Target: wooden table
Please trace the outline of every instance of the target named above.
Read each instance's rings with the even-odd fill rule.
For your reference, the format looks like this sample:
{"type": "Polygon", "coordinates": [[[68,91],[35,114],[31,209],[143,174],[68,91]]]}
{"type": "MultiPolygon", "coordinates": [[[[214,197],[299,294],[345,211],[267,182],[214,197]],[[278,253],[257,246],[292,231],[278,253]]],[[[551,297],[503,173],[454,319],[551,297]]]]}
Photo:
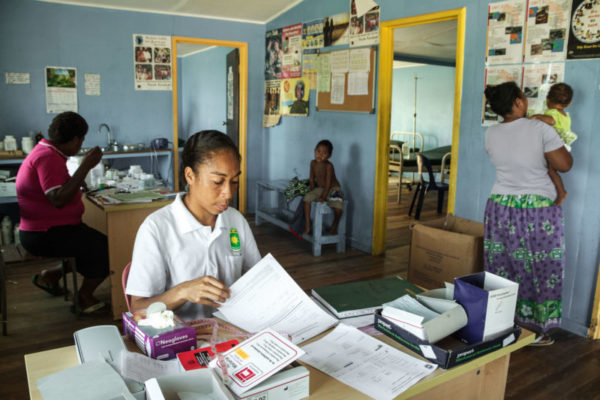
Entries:
{"type": "Polygon", "coordinates": [[[141,203],[122,204],[112,205],[103,205],[84,196],[85,211],[83,215],[83,222],[106,235],[108,239],[111,300],[113,315],[113,319],[117,320],[121,319],[122,313],[127,310],[121,279],[123,270],[131,260],[134,243],[138,228],[147,216],[158,209],[172,202],[172,199],[141,203]]]}
{"type": "MultiPolygon", "coordinates": [[[[508,370],[511,353],[531,343],[535,337],[533,333],[524,329],[517,342],[462,365],[446,370],[439,368],[430,375],[400,395],[395,399],[426,399],[430,400],[441,399],[473,399],[500,400],[504,398],[508,370]]],[[[30,396],[32,400],[42,399],[36,383],[39,378],[78,365],[75,345],[61,348],[25,355],[25,362],[30,396]]],[[[329,376],[305,364],[310,371],[310,399],[323,400],[341,400],[366,399],[365,395],[329,376]]],[[[421,358],[384,335],[379,335],[377,338],[417,358],[421,358]]]]}

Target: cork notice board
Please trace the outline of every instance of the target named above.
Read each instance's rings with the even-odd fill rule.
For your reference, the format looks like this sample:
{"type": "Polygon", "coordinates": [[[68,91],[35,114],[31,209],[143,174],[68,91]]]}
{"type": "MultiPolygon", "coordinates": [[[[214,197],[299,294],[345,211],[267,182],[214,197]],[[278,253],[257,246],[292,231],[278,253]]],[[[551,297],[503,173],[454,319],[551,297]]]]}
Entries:
{"type": "MultiPolygon", "coordinates": [[[[331,104],[331,91],[327,92],[317,92],[317,98],[316,107],[317,111],[338,111],[361,112],[374,113],[374,75],[376,67],[375,63],[376,47],[374,46],[370,48],[370,66],[368,74],[368,80],[367,84],[368,92],[366,95],[348,95],[348,72],[345,73],[344,94],[344,100],[343,104],[331,104]]],[[[326,52],[321,52],[321,54],[326,54],[326,52]]],[[[335,53],[333,51],[329,53],[335,53]]]]}

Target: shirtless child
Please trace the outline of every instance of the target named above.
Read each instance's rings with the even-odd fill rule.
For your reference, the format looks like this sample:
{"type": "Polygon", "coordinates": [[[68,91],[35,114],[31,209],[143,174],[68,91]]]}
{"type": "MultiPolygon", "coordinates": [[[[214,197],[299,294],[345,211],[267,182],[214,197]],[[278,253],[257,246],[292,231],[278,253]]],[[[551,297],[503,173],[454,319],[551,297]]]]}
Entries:
{"type": "Polygon", "coordinates": [[[315,157],[310,164],[310,171],[309,182],[311,191],[304,196],[305,216],[305,229],[303,234],[309,234],[311,226],[310,214],[312,201],[325,202],[334,210],[335,215],[333,223],[328,234],[333,235],[337,234],[337,229],[343,209],[343,200],[339,182],[336,178],[333,164],[328,161],[332,153],[333,147],[331,142],[327,140],[322,140],[317,145],[315,149],[315,157]]]}

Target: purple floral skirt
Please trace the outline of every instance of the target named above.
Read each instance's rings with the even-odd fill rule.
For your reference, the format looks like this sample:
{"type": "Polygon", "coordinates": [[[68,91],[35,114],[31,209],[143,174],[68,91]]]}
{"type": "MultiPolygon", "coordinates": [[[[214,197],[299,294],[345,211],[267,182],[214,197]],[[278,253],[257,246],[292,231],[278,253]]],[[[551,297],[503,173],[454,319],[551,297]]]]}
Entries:
{"type": "Polygon", "coordinates": [[[485,270],[519,283],[519,288],[515,321],[520,325],[539,333],[544,333],[551,328],[559,327],[561,322],[563,272],[565,261],[564,225],[562,207],[552,205],[552,201],[544,197],[533,195],[491,195],[487,202],[485,211],[484,254],[485,270]]]}

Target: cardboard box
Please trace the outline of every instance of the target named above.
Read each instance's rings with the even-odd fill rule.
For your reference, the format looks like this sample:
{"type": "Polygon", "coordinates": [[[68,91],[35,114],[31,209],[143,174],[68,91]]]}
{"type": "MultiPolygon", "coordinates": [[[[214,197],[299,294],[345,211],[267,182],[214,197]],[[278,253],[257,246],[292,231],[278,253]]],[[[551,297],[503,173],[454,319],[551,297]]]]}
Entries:
{"type": "Polygon", "coordinates": [[[399,309],[395,305],[396,301],[384,304],[381,315],[401,328],[409,332],[422,340],[434,343],[452,334],[463,327],[467,325],[467,315],[462,306],[457,303],[452,299],[453,295],[449,289],[436,289],[416,295],[416,300],[408,297],[409,303],[401,302],[399,309]]]}
{"type": "MultiPolygon", "coordinates": [[[[124,335],[134,341],[141,350],[149,357],[162,360],[166,360],[175,358],[177,353],[195,349],[196,347],[196,332],[194,328],[186,325],[183,321],[176,319],[176,327],[163,330],[159,330],[149,327],[140,327],[135,321],[133,313],[129,312],[122,313],[123,325],[123,331],[124,335]]],[[[136,313],[142,313],[145,311],[136,311],[136,313]]]]}
{"type": "Polygon", "coordinates": [[[418,223],[412,226],[408,273],[408,280],[427,289],[432,289],[443,287],[445,282],[452,282],[457,277],[483,270],[483,242],[484,224],[477,222],[449,215],[445,218],[424,223],[418,223]]]}
{"type": "Polygon", "coordinates": [[[253,388],[245,392],[240,396],[234,395],[235,399],[242,400],[262,400],[266,399],[273,400],[299,400],[309,397],[309,372],[307,368],[298,365],[281,371],[266,380],[253,388]]]}
{"type": "Polygon", "coordinates": [[[514,323],[518,289],[519,284],[488,272],[480,272],[455,279],[454,298],[466,311],[468,318],[468,324],[456,333],[466,343],[474,343],[491,339],[510,331],[514,323]]]}
{"type": "Polygon", "coordinates": [[[223,384],[216,374],[213,369],[199,369],[180,373],[180,374],[164,376],[150,379],[145,382],[146,400],[176,400],[184,398],[197,399],[234,400],[233,396],[223,384]]]}
{"type": "Polygon", "coordinates": [[[380,312],[375,313],[375,328],[404,346],[428,360],[437,364],[442,368],[447,369],[467,362],[507,346],[516,342],[521,333],[521,328],[515,325],[510,331],[491,340],[467,345],[450,336],[435,344],[429,342],[421,339],[404,330],[382,316],[380,312]]]}

